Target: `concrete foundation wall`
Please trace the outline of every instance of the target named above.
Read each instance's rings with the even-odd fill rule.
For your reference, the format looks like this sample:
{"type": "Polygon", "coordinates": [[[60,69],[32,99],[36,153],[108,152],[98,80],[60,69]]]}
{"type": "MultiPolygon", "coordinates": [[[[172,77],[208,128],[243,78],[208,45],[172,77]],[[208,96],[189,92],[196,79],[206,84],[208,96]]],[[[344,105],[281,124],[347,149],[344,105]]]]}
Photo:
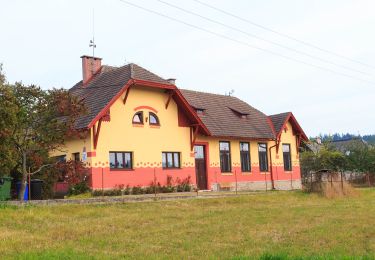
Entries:
{"type": "MultiPolygon", "coordinates": [[[[271,190],[272,186],[272,185],[271,181],[263,182],[265,181],[251,181],[247,182],[238,182],[237,185],[237,189],[238,191],[267,190],[271,190]]],[[[301,189],[302,187],[301,180],[280,180],[278,181],[274,181],[275,189],[278,190],[290,190],[301,189]]],[[[232,183],[228,183],[225,187],[220,187],[220,183],[212,183],[211,188],[214,191],[226,190],[235,191],[236,189],[236,183],[234,182],[230,182],[232,183]]]]}

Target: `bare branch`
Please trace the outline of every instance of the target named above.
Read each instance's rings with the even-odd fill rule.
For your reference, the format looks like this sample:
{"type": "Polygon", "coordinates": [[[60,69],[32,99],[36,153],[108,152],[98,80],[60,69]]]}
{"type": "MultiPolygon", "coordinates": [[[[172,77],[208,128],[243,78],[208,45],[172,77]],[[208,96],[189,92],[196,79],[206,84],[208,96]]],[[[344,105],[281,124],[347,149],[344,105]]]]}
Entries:
{"type": "Polygon", "coordinates": [[[55,163],[53,164],[47,164],[43,165],[37,170],[33,172],[30,172],[27,174],[32,175],[33,175],[41,171],[43,168],[51,166],[57,164],[55,163]]]}

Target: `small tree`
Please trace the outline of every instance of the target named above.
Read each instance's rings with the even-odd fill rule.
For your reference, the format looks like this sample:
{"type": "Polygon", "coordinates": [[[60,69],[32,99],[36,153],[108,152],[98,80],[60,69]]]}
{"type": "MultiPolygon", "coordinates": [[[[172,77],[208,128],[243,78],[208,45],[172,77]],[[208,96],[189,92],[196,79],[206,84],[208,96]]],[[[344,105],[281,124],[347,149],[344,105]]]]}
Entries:
{"type": "Polygon", "coordinates": [[[355,171],[361,173],[366,174],[368,183],[370,186],[370,174],[374,174],[375,172],[375,148],[370,146],[365,145],[363,146],[353,146],[347,156],[348,158],[348,170],[355,171]]]}

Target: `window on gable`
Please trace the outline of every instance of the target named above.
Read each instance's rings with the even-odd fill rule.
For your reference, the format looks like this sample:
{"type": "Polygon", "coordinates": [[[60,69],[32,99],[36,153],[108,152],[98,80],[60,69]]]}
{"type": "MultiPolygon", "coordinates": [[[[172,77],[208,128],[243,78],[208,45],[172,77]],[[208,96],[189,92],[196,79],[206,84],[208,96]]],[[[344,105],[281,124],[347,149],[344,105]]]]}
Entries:
{"type": "Polygon", "coordinates": [[[240,142],[240,151],[241,167],[241,171],[244,172],[249,172],[251,171],[250,156],[250,146],[248,142],[240,142]]]}
{"type": "Polygon", "coordinates": [[[291,155],[290,148],[290,144],[283,144],[282,147],[283,151],[283,155],[284,169],[286,171],[290,171],[292,170],[291,155]]]}
{"type": "Polygon", "coordinates": [[[221,173],[222,172],[231,172],[231,161],[230,146],[230,142],[222,141],[223,142],[219,142],[220,158],[221,173]]]}
{"type": "Polygon", "coordinates": [[[157,115],[151,112],[149,112],[149,124],[152,125],[160,125],[159,119],[158,119],[157,115]]]}
{"type": "Polygon", "coordinates": [[[162,152],[162,167],[166,169],[167,168],[180,168],[180,153],[178,152],[162,152]]]}
{"type": "Polygon", "coordinates": [[[260,171],[263,172],[267,172],[268,170],[268,165],[267,148],[267,144],[265,143],[259,143],[258,146],[259,163],[260,171]]]}
{"type": "Polygon", "coordinates": [[[132,122],[134,124],[143,124],[143,112],[141,111],[136,113],[135,113],[133,117],[132,122]]]}
{"type": "Polygon", "coordinates": [[[132,163],[133,165],[132,158],[132,152],[111,152],[109,153],[110,169],[132,169],[132,163]]]}
{"type": "Polygon", "coordinates": [[[201,109],[197,108],[196,111],[197,114],[203,115],[204,113],[204,109],[201,109]]]}

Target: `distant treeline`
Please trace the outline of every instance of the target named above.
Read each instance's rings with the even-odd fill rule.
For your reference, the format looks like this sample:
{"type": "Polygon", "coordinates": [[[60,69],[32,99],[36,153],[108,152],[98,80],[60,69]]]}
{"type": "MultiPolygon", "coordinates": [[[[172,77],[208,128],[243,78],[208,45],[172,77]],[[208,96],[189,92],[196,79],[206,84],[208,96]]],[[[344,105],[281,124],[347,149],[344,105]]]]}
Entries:
{"type": "MultiPolygon", "coordinates": [[[[365,141],[370,144],[374,144],[375,146],[375,134],[373,135],[366,135],[360,136],[362,135],[356,135],[348,133],[344,134],[334,133],[336,134],[330,135],[325,134],[320,136],[323,142],[324,141],[332,141],[349,140],[355,138],[361,138],[365,141]]],[[[314,140],[317,138],[309,138],[314,140]]]]}

